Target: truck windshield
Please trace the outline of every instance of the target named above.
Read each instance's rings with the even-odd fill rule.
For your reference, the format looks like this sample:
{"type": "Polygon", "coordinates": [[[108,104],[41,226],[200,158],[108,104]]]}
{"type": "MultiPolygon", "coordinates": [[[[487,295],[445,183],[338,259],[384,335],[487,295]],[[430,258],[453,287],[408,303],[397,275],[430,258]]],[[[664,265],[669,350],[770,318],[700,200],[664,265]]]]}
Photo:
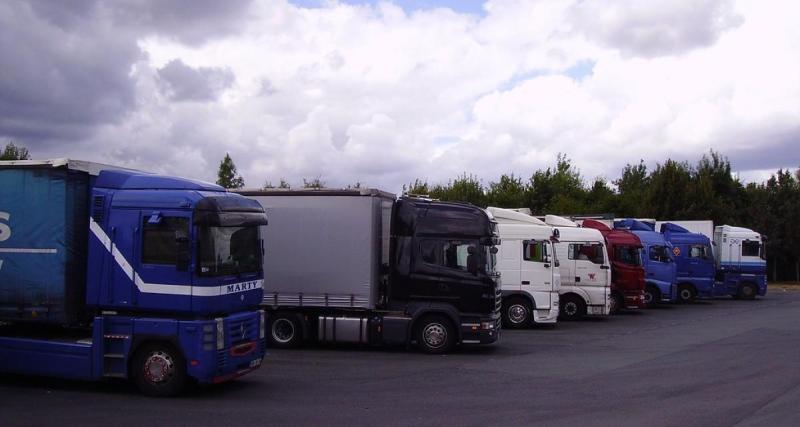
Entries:
{"type": "Polygon", "coordinates": [[[262,270],[261,251],[258,227],[253,225],[246,227],[201,227],[198,252],[199,264],[198,273],[203,276],[212,276],[235,275],[246,273],[254,273],[262,270]]]}
{"type": "Polygon", "coordinates": [[[624,264],[634,266],[641,266],[641,259],[640,248],[635,246],[616,246],[615,252],[615,256],[616,260],[624,264]]]}

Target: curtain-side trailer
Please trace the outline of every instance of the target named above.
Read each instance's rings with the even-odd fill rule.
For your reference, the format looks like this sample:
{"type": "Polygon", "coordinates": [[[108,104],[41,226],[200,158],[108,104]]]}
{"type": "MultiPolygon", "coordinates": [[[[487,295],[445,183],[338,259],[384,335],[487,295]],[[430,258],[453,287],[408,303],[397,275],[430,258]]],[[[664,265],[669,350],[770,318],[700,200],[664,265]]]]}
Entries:
{"type": "Polygon", "coordinates": [[[485,211],[472,205],[411,198],[397,198],[392,194],[372,189],[348,190],[284,190],[241,192],[262,205],[270,218],[270,226],[263,229],[267,247],[264,268],[267,275],[263,305],[268,312],[269,325],[267,334],[271,344],[280,347],[292,347],[307,341],[399,345],[415,344],[427,353],[445,353],[458,344],[481,344],[494,342],[499,336],[501,295],[495,265],[496,224],[485,211]]]}
{"type": "Polygon", "coordinates": [[[258,228],[266,223],[266,216],[258,204],[211,184],[72,160],[0,162],[0,368],[2,372],[90,380],[125,378],[134,380],[143,392],[154,395],[176,395],[189,379],[207,383],[226,381],[259,368],[265,351],[265,314],[257,308],[263,297],[262,247],[258,228]]]}

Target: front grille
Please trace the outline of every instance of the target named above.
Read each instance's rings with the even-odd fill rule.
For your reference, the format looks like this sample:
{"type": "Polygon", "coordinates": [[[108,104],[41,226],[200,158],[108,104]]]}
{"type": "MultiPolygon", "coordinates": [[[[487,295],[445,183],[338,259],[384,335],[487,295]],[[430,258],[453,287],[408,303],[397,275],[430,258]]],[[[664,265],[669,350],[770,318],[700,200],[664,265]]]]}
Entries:
{"type": "Polygon", "coordinates": [[[495,289],[495,312],[500,312],[502,309],[502,291],[501,286],[497,285],[495,289]]]}
{"type": "Polygon", "coordinates": [[[236,346],[236,345],[256,340],[258,336],[259,320],[257,316],[250,316],[240,319],[230,320],[227,322],[228,326],[227,330],[230,347],[236,346]]]}

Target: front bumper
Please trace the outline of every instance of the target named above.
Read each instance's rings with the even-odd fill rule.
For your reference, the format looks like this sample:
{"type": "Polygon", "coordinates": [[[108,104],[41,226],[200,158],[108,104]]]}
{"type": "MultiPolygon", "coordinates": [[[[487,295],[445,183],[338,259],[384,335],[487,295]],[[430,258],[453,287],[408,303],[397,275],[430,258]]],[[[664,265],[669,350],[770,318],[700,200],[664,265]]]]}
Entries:
{"type": "Polygon", "coordinates": [[[637,291],[625,291],[624,294],[625,304],[625,308],[630,309],[639,309],[645,307],[645,303],[644,290],[637,291]]]}
{"type": "Polygon", "coordinates": [[[460,328],[462,344],[490,344],[495,342],[499,339],[501,331],[501,320],[499,314],[496,316],[488,317],[462,322],[460,328]]]}
{"type": "Polygon", "coordinates": [[[556,323],[559,314],[560,306],[559,295],[556,291],[551,294],[551,304],[549,309],[534,309],[532,315],[533,322],[537,324],[549,324],[556,323]]]}

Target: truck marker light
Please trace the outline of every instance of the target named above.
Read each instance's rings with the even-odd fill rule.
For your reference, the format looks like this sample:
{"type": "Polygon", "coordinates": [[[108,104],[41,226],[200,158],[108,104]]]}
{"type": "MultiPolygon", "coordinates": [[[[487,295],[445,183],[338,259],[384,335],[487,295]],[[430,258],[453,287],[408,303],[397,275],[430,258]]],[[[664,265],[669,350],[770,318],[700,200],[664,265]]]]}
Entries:
{"type": "Polygon", "coordinates": [[[197,360],[191,360],[190,365],[193,366],[197,366],[201,363],[197,360]]]}

